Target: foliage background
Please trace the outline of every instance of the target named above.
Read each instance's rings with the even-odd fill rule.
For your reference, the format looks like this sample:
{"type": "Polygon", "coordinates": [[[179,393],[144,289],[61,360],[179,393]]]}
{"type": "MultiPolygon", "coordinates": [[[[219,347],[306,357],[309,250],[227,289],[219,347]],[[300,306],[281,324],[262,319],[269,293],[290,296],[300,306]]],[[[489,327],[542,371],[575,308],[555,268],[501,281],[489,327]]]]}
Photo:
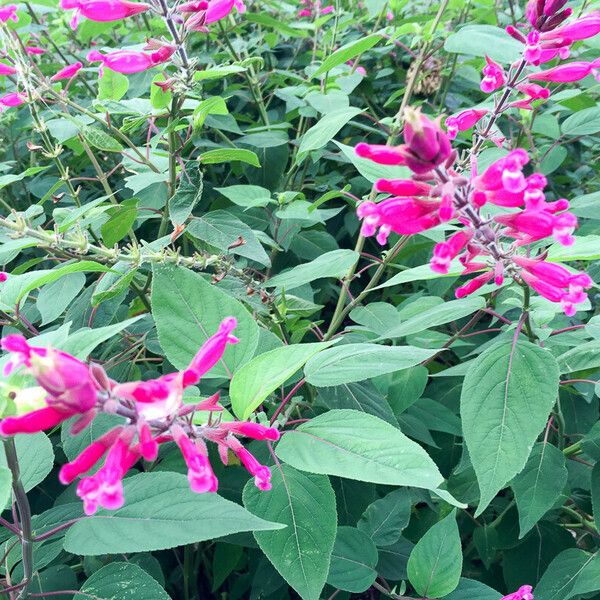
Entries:
{"type": "MultiPolygon", "coordinates": [[[[3,335],[20,330],[33,340],[99,361],[117,381],[151,378],[184,366],[225,315],[237,316],[240,342],[189,398],[191,402],[219,390],[232,415],[272,419],[286,432],[272,456],[259,444],[255,450],[274,471],[274,491],[262,494],[248,484],[244,469],[234,466],[219,471],[220,497],[193,495],[186,487],[184,462],[168,447],[154,466],[144,465],[126,481],[127,505],[118,512],[84,519],[72,487],[62,488],[55,477],[58,467],[112,424],[104,415],[74,439],[64,430],[16,440],[37,534],[75,519],[75,525],[36,545],[34,593],[72,590],[53,597],[136,598],[346,598],[352,595],[494,600],[524,584],[534,585],[536,600],[600,598],[597,515],[600,495],[598,404],[600,345],[595,288],[586,307],[571,319],[544,299],[534,297],[529,308],[535,339],[519,341],[511,371],[509,357],[524,295],[515,285],[453,301],[458,270],[440,278],[426,264],[441,231],[435,230],[381,248],[372,240],[355,247],[359,225],[354,209],[379,177],[402,176],[404,169],[377,166],[353,155],[356,142],[384,143],[397,130],[394,116],[410,103],[433,115],[450,114],[487,99],[478,89],[485,54],[506,65],[517,58],[522,48],[500,29],[523,15],[524,2],[336,0],[334,14],[301,21],[296,4],[274,0],[250,3],[249,10],[191,38],[189,52],[198,69],[184,102],[151,84],[173,74],[173,67],[126,76],[88,66],[70,88],[66,104],[55,99],[6,111],[0,116],[1,262],[12,275],[0,288],[3,335]],[[498,436],[498,413],[508,406],[510,417],[498,436]],[[286,524],[274,530],[264,521],[286,524]]],[[[554,197],[568,197],[582,224],[575,247],[550,247],[550,258],[586,269],[599,281],[598,83],[590,78],[557,92],[533,111],[511,114],[500,122],[506,137],[531,152],[534,165],[548,176],[554,197]]],[[[116,23],[83,22],[75,33],[53,0],[19,4],[19,23],[10,26],[49,51],[36,62],[49,75],[66,60],[83,59],[93,41],[99,47],[131,46],[168,33],[160,18],[138,16],[116,23]]],[[[13,536],[4,531],[2,574],[18,582],[23,565],[13,536]]],[[[593,39],[577,44],[576,56],[585,61],[600,57],[599,41],[593,39]]],[[[14,378],[4,382],[4,411],[10,411],[9,391],[22,383],[14,378]]],[[[481,154],[480,169],[502,155],[491,146],[481,154]]],[[[4,501],[10,497],[7,469],[0,471],[4,501]]],[[[576,11],[597,8],[596,2],[571,2],[576,11]]]]}

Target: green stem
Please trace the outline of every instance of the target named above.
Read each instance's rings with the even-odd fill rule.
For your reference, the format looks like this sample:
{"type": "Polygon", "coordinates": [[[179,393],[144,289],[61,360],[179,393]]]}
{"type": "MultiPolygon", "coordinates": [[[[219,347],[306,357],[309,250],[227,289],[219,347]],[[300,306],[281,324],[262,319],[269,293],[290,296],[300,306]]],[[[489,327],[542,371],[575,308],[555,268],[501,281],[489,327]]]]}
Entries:
{"type": "Polygon", "coordinates": [[[28,590],[33,574],[33,540],[31,520],[31,511],[28,499],[22,482],[20,476],[20,469],[14,439],[13,437],[3,440],[7,465],[11,472],[12,476],[12,485],[15,502],[17,507],[20,524],[21,535],[20,535],[22,555],[23,577],[23,586],[15,600],[24,600],[30,597],[28,590]]]}

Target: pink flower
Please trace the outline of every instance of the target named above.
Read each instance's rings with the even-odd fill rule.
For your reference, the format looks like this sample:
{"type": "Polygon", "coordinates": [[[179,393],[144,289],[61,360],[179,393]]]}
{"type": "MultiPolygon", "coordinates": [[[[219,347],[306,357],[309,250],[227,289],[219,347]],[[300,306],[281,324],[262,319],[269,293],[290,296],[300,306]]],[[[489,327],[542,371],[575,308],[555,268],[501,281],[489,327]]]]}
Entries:
{"type": "Polygon", "coordinates": [[[42,48],[35,46],[26,46],[25,48],[26,52],[30,55],[42,55],[46,53],[46,50],[42,48]]]}
{"type": "Polygon", "coordinates": [[[369,159],[378,164],[393,166],[406,165],[406,160],[400,148],[386,145],[376,145],[363,143],[359,143],[355,148],[355,152],[359,157],[369,159]]]}
{"type": "Polygon", "coordinates": [[[194,12],[193,16],[186,21],[186,28],[197,31],[208,32],[207,26],[226,17],[232,12],[234,8],[241,14],[245,13],[246,9],[244,2],[241,0],[212,0],[209,2],[188,2],[177,9],[183,12],[194,12]]]}
{"type": "Polygon", "coordinates": [[[0,21],[5,23],[9,21],[17,22],[18,18],[16,14],[17,9],[17,5],[12,4],[0,7],[0,21]]]}
{"type": "Polygon", "coordinates": [[[542,33],[543,40],[568,39],[571,43],[577,41],[593,37],[600,33],[600,13],[596,12],[577,19],[550,32],[542,33]]]}
{"type": "Polygon", "coordinates": [[[375,185],[377,191],[384,193],[388,193],[397,196],[429,196],[433,188],[428,184],[423,182],[411,180],[397,180],[379,179],[375,185]]]}
{"type": "Polygon", "coordinates": [[[406,165],[414,172],[420,174],[428,172],[435,167],[446,162],[452,151],[451,145],[447,135],[442,130],[439,124],[439,120],[432,121],[418,110],[406,109],[404,131],[406,165]]]}
{"type": "Polygon", "coordinates": [[[14,435],[20,433],[34,433],[52,428],[60,424],[75,414],[74,411],[56,407],[48,407],[39,409],[17,417],[6,417],[0,421],[0,434],[7,436],[14,435]]]}
{"type": "Polygon", "coordinates": [[[247,449],[243,447],[239,441],[234,438],[230,438],[226,443],[234,452],[244,466],[254,478],[256,487],[262,491],[267,491],[272,488],[271,481],[271,473],[268,467],[260,464],[257,460],[247,449]]]}
{"type": "Polygon", "coordinates": [[[203,375],[213,368],[222,357],[228,344],[238,344],[238,338],[231,334],[237,325],[237,320],[233,317],[228,317],[222,321],[217,332],[206,341],[192,360],[189,366],[184,372],[183,383],[185,387],[198,383],[203,375]]]}
{"type": "Polygon", "coordinates": [[[222,422],[220,425],[221,429],[231,432],[237,435],[241,435],[258,440],[265,440],[276,441],[279,439],[280,435],[278,430],[272,427],[266,427],[257,423],[232,421],[233,422],[222,422]]]}
{"type": "Polygon", "coordinates": [[[526,16],[533,27],[542,31],[550,31],[559,25],[572,14],[573,10],[570,8],[565,9],[561,12],[559,12],[569,0],[529,0],[526,9],[526,16]]]}
{"type": "Polygon", "coordinates": [[[486,65],[483,69],[483,73],[484,77],[481,82],[480,87],[483,92],[490,93],[502,87],[506,81],[506,77],[503,68],[497,63],[487,56],[486,57],[486,65]]]}
{"type": "Polygon", "coordinates": [[[60,0],[60,7],[64,9],[75,9],[70,24],[72,29],[76,29],[80,18],[82,16],[92,21],[105,22],[120,20],[136,14],[144,12],[150,9],[150,5],[143,2],[133,2],[126,0],[60,0]]]}
{"type": "Polygon", "coordinates": [[[493,279],[495,275],[494,271],[489,271],[478,276],[472,279],[468,282],[455,290],[455,295],[457,299],[462,298],[473,293],[479,289],[484,285],[493,279]]]}
{"type": "Polygon", "coordinates": [[[188,479],[191,488],[195,493],[216,492],[218,487],[218,482],[210,464],[205,448],[201,450],[199,446],[193,443],[185,434],[182,428],[178,426],[172,429],[175,441],[179,447],[188,468],[188,479]]]}
{"type": "Polygon", "coordinates": [[[528,585],[523,585],[525,586],[520,587],[518,591],[508,595],[502,598],[501,600],[535,600],[532,591],[532,587],[528,585]]]}
{"type": "Polygon", "coordinates": [[[564,246],[572,245],[574,241],[572,234],[577,226],[577,218],[571,213],[566,212],[556,215],[544,210],[527,210],[512,214],[495,216],[495,221],[510,227],[504,234],[514,236],[519,240],[518,245],[527,244],[551,236],[564,246]]]}
{"type": "Polygon", "coordinates": [[[600,60],[589,62],[577,61],[555,67],[545,71],[529,74],[528,78],[535,81],[561,82],[571,82],[580,80],[592,74],[597,78],[596,68],[600,65],[600,60]]]}
{"type": "Polygon", "coordinates": [[[26,96],[20,93],[16,92],[12,92],[0,97],[0,111],[5,107],[15,107],[24,104],[27,100],[26,96]]]}
{"type": "Polygon", "coordinates": [[[298,17],[302,18],[307,17],[317,18],[319,16],[326,15],[334,12],[335,8],[332,4],[324,7],[321,6],[321,0],[301,0],[300,5],[305,7],[298,12],[298,17]]]}
{"type": "Polygon", "coordinates": [[[97,390],[87,365],[69,354],[57,350],[30,346],[26,339],[22,335],[12,334],[2,339],[0,343],[3,349],[13,354],[13,358],[7,362],[4,368],[4,374],[8,375],[17,367],[24,365],[35,378],[38,384],[46,390],[49,394],[47,402],[55,408],[73,413],[83,413],[93,408],[96,402],[97,390]]]}
{"type": "Polygon", "coordinates": [[[487,191],[505,190],[508,192],[518,193],[524,191],[527,186],[526,180],[522,170],[525,165],[529,162],[529,157],[526,151],[522,149],[515,149],[506,156],[491,164],[482,175],[473,179],[473,183],[476,188],[480,190],[487,191]]]}
{"type": "Polygon", "coordinates": [[[435,272],[442,274],[447,274],[452,260],[460,253],[472,237],[473,233],[471,230],[462,230],[451,236],[447,241],[438,243],[434,248],[433,255],[430,263],[431,269],[435,272]]]}
{"type": "Polygon", "coordinates": [[[101,62],[100,75],[101,77],[103,67],[107,67],[116,72],[124,74],[131,74],[147,70],[159,64],[166,62],[175,51],[175,46],[164,46],[151,53],[129,50],[118,50],[104,54],[96,50],[92,50],[87,56],[87,60],[91,62],[101,62]]]}
{"type": "Polygon", "coordinates": [[[529,110],[533,109],[531,102],[540,99],[548,99],[550,95],[550,90],[537,84],[529,83],[524,83],[517,86],[518,90],[526,95],[528,97],[510,104],[511,107],[521,108],[529,110]]]}
{"type": "Polygon", "coordinates": [[[56,81],[66,79],[70,79],[76,75],[83,66],[81,62],[78,62],[68,65],[59,71],[50,78],[51,81],[56,81]]]}
{"type": "Polygon", "coordinates": [[[489,111],[486,109],[468,109],[454,116],[451,116],[447,118],[445,123],[449,139],[455,139],[458,131],[465,131],[470,129],[486,115],[489,111]]]}
{"type": "Polygon", "coordinates": [[[1,283],[5,282],[8,278],[8,273],[4,272],[5,271],[0,271],[0,283],[1,283]]]}
{"type": "Polygon", "coordinates": [[[8,65],[4,63],[0,63],[0,75],[13,75],[17,73],[16,69],[10,65],[8,65]]]}
{"type": "Polygon", "coordinates": [[[78,484],[76,493],[83,500],[85,515],[93,515],[97,510],[99,506],[109,510],[115,510],[123,506],[124,500],[122,479],[129,469],[139,459],[139,455],[131,450],[127,441],[120,437],[112,446],[109,451],[104,465],[94,476],[83,478],[78,484]]]}

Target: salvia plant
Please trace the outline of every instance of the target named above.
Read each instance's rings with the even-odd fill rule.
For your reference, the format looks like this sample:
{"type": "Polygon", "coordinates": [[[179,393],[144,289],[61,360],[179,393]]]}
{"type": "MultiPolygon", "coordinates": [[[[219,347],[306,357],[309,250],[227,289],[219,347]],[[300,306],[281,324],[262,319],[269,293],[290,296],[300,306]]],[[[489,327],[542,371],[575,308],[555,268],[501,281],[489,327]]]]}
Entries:
{"type": "Polygon", "coordinates": [[[179,600],[223,599],[600,600],[600,328],[596,291],[600,276],[600,144],[600,2],[593,0],[264,0],[35,0],[0,6],[0,318],[2,329],[0,365],[0,596],[10,599],[179,600]]]}

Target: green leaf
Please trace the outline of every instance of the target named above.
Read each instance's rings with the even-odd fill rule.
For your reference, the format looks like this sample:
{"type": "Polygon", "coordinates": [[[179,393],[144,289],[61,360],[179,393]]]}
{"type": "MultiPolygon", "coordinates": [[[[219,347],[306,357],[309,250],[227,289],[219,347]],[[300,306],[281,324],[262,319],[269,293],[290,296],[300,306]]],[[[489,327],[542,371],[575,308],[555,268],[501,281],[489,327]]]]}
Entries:
{"type": "Polygon", "coordinates": [[[299,472],[287,465],[274,470],[272,480],[273,489],[266,493],[258,490],[250,480],[245,487],[243,494],[244,505],[253,513],[263,518],[276,516],[278,522],[285,524],[286,528],[274,531],[256,531],[254,535],[261,549],[282,576],[298,593],[304,600],[318,600],[327,578],[336,532],[337,517],[334,492],[327,477],[299,472]]]}
{"type": "Polygon", "coordinates": [[[600,559],[597,553],[591,554],[579,549],[572,548],[562,551],[550,564],[535,588],[534,593],[535,600],[567,600],[571,598],[600,590],[600,559]]]}
{"type": "Polygon", "coordinates": [[[512,63],[521,57],[523,48],[522,44],[513,38],[504,30],[496,26],[478,24],[465,26],[455,33],[451,34],[445,41],[444,47],[447,52],[472,55],[482,57],[489,56],[494,60],[504,64],[512,63]]]}
{"type": "Polygon", "coordinates": [[[332,386],[369,379],[381,375],[398,371],[415,366],[439,352],[435,349],[425,349],[408,346],[386,346],[375,344],[364,343],[360,344],[346,344],[323,351],[319,356],[309,360],[305,367],[305,375],[308,382],[318,387],[332,386]]]}
{"type": "Polygon", "coordinates": [[[102,238],[106,246],[111,247],[121,241],[128,233],[131,229],[137,217],[138,211],[138,199],[128,199],[123,201],[116,207],[109,210],[110,218],[101,227],[102,238]]]}
{"type": "MultiPolygon", "coordinates": [[[[20,469],[21,480],[27,493],[46,479],[53,467],[54,463],[54,453],[52,444],[46,434],[40,432],[32,434],[19,434],[14,436],[14,440],[20,469]]],[[[0,446],[0,468],[5,469],[7,466],[4,446],[0,446]]]]}
{"type": "Polygon", "coordinates": [[[587,261],[600,259],[600,235],[588,235],[586,236],[577,236],[574,243],[569,246],[564,246],[558,243],[551,246],[548,250],[548,256],[547,261],[552,262],[587,261]]]}
{"type": "Polygon", "coordinates": [[[596,106],[588,108],[578,111],[566,118],[561,127],[563,135],[576,136],[594,134],[600,132],[600,107],[596,106]]]}
{"type": "Polygon", "coordinates": [[[528,342],[520,341],[516,343],[500,342],[487,349],[471,363],[464,380],[461,397],[461,409],[464,437],[477,477],[481,493],[481,497],[476,516],[484,510],[499,490],[523,469],[538,435],[545,425],[558,393],[559,375],[556,361],[550,352],[528,342]]]}
{"type": "Polygon", "coordinates": [[[355,593],[365,592],[373,583],[377,576],[376,568],[378,560],[378,553],[374,543],[364,532],[352,527],[344,526],[338,528],[331,559],[331,563],[327,583],[335,588],[355,593]]]}
{"type": "Polygon", "coordinates": [[[86,141],[93,147],[103,151],[119,153],[123,151],[123,146],[114,138],[98,127],[89,125],[87,125],[82,128],[81,132],[86,141]]]}
{"type": "Polygon", "coordinates": [[[255,357],[238,370],[231,381],[230,390],[230,395],[233,411],[239,419],[246,420],[250,415],[271,393],[282,385],[312,357],[335,342],[331,342],[290,345],[280,347],[255,357]]]}
{"type": "Polygon", "coordinates": [[[97,600],[170,600],[170,596],[166,592],[153,577],[140,567],[129,562],[113,562],[96,571],[86,580],[82,587],[79,595],[97,600]]]}
{"type": "Polygon", "coordinates": [[[127,77],[110,69],[105,67],[103,70],[103,76],[98,81],[98,100],[106,100],[119,101],[127,93],[129,86],[129,81],[127,77]]]}
{"type": "Polygon", "coordinates": [[[412,551],[408,563],[408,578],[420,596],[431,598],[439,598],[448,595],[457,588],[462,570],[462,554],[460,536],[454,510],[441,521],[432,526],[422,537],[412,551]]]}
{"type": "Polygon", "coordinates": [[[219,148],[221,149],[210,150],[205,152],[200,156],[199,160],[201,164],[218,164],[236,161],[247,163],[255,167],[260,168],[260,163],[257,155],[252,151],[244,149],[219,148]]]}
{"type": "Polygon", "coordinates": [[[239,322],[235,333],[241,341],[234,345],[229,344],[221,360],[204,378],[229,376],[252,357],[257,346],[259,330],[256,322],[240,302],[206,281],[199,275],[184,268],[165,266],[155,266],[151,300],[160,344],[170,362],[178,369],[186,368],[203,343],[218,330],[219,325],[225,317],[234,316],[239,322]]]}
{"type": "Polygon", "coordinates": [[[600,367],[600,340],[594,340],[580,344],[560,355],[557,359],[561,375],[562,374],[600,367]]]}
{"type": "Polygon", "coordinates": [[[385,282],[374,288],[376,290],[414,281],[426,281],[434,279],[449,277],[456,277],[461,274],[465,267],[456,261],[451,264],[448,274],[440,274],[433,271],[429,265],[422,265],[402,271],[385,282]]]}
{"type": "Polygon", "coordinates": [[[11,499],[12,489],[12,473],[8,468],[2,467],[0,470],[0,510],[3,511],[8,505],[11,499]]]}
{"type": "Polygon", "coordinates": [[[44,286],[40,290],[36,302],[36,306],[39,311],[42,318],[42,326],[50,323],[57,319],[70,304],[84,287],[86,280],[84,273],[73,273],[64,276],[54,282],[44,286]]]}
{"type": "Polygon", "coordinates": [[[501,600],[501,594],[488,586],[478,581],[464,578],[460,578],[458,587],[450,594],[443,599],[446,600],[501,600]]]}
{"type": "Polygon", "coordinates": [[[471,297],[445,302],[440,305],[433,307],[418,314],[388,331],[381,338],[388,339],[399,337],[404,337],[416,333],[466,317],[485,307],[485,300],[481,297],[471,297]]]}
{"type": "Polygon", "coordinates": [[[332,410],[316,417],[294,430],[285,432],[276,449],[278,456],[284,461],[296,468],[313,473],[327,474],[362,481],[400,486],[409,486],[435,490],[444,481],[437,467],[422,447],[408,438],[397,428],[376,417],[353,410],[332,410]]]}
{"type": "Polygon", "coordinates": [[[362,112],[362,109],[354,107],[347,107],[329,113],[324,116],[302,136],[300,143],[298,154],[299,157],[310,151],[322,148],[353,118],[362,112]]]}
{"type": "Polygon", "coordinates": [[[226,253],[231,252],[258,262],[263,265],[270,266],[270,259],[251,228],[235,216],[224,210],[216,210],[194,218],[187,227],[186,232],[193,237],[203,241],[226,253]]]}
{"type": "Polygon", "coordinates": [[[344,249],[328,252],[310,262],[301,264],[273,277],[264,284],[268,287],[284,288],[288,290],[295,288],[318,279],[331,277],[340,278],[344,276],[351,267],[355,265],[359,258],[359,254],[355,251],[344,249]]]}
{"type": "Polygon", "coordinates": [[[317,78],[338,66],[347,62],[353,58],[367,51],[376,45],[383,37],[379,34],[372,34],[365,37],[363,37],[342,46],[325,59],[321,65],[313,75],[313,78],[317,78]]]}
{"type": "Polygon", "coordinates": [[[202,101],[201,101],[194,111],[193,116],[193,125],[194,129],[200,129],[203,125],[208,115],[212,114],[221,115],[225,115],[229,114],[226,104],[224,99],[219,96],[215,96],[202,101]]]}
{"type": "Polygon", "coordinates": [[[64,545],[65,550],[74,554],[89,555],[117,554],[158,550],[204,541],[238,532],[278,529],[281,525],[264,520],[251,514],[242,507],[213,493],[197,494],[190,490],[187,477],[178,473],[166,472],[154,472],[135,475],[124,480],[125,506],[115,511],[99,510],[96,515],[81,519],[67,532],[64,545]]]}
{"type": "Polygon", "coordinates": [[[376,546],[381,547],[392,545],[400,539],[403,530],[408,524],[411,513],[411,499],[409,491],[405,489],[398,489],[375,501],[366,509],[357,525],[358,528],[372,539],[376,546]]]}
{"type": "Polygon", "coordinates": [[[263,207],[273,202],[270,191],[260,186],[252,185],[234,185],[223,188],[213,188],[218,192],[227,198],[236,205],[246,208],[263,207]]]}
{"type": "Polygon", "coordinates": [[[203,193],[203,174],[197,166],[188,169],[186,174],[182,175],[180,184],[175,193],[169,200],[169,217],[174,226],[182,225],[186,221],[201,198],[203,193]]]}
{"type": "Polygon", "coordinates": [[[558,449],[549,443],[539,443],[534,446],[524,469],[513,481],[511,485],[514,491],[516,503],[519,511],[520,539],[533,528],[546,512],[552,508],[567,482],[568,473],[566,468],[564,454],[558,449]]]}
{"type": "Polygon", "coordinates": [[[235,65],[228,65],[230,66],[215,67],[204,70],[198,70],[194,72],[194,81],[203,81],[224,78],[228,76],[244,72],[247,68],[235,65]]]}

